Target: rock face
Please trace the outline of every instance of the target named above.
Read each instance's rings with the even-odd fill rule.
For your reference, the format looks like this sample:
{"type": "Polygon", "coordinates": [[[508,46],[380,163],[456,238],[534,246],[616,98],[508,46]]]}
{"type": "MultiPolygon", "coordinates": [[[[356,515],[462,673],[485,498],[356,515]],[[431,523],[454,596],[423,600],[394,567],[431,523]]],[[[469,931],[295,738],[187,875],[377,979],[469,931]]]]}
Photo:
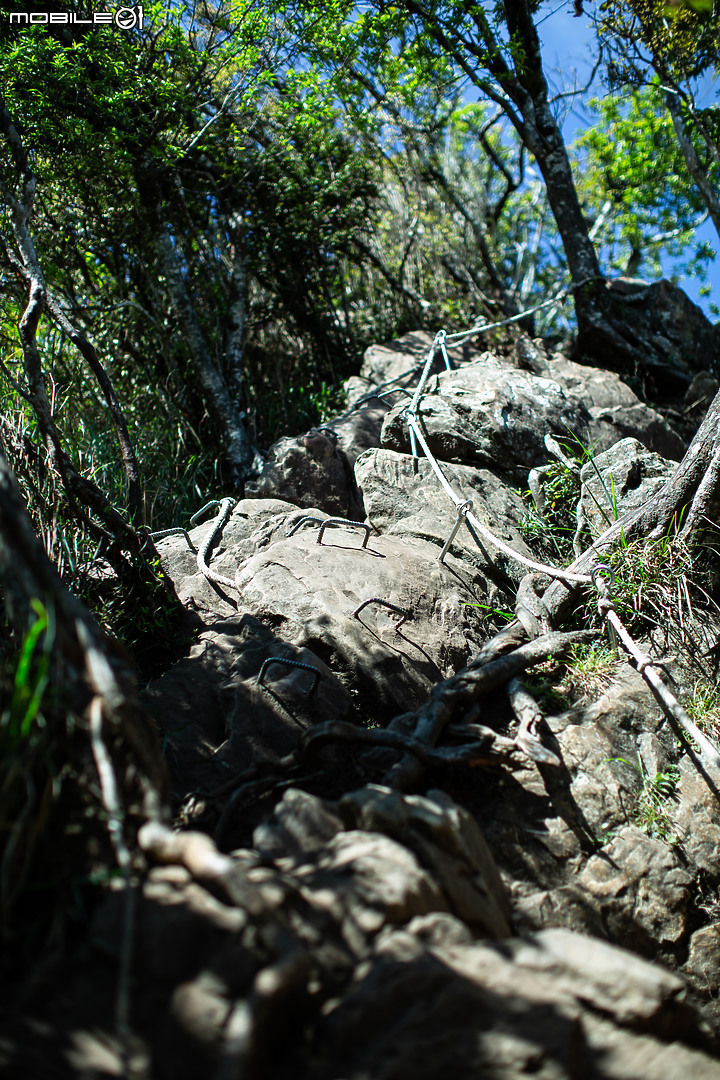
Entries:
{"type": "MultiPolygon", "coordinates": [[[[441,489],[427,459],[417,459],[385,449],[369,450],[356,462],[356,475],[363,497],[368,521],[383,535],[415,537],[430,541],[442,548],[449,536],[456,516],[445,492],[441,489]]],[[[522,534],[522,523],[527,514],[527,506],[516,492],[502,483],[492,471],[461,465],[449,465],[445,470],[448,479],[472,501],[474,514],[517,550],[529,557],[531,553],[522,534]]],[[[451,551],[496,581],[501,588],[494,589],[489,585],[484,600],[488,607],[498,606],[502,601],[502,586],[522,576],[524,569],[501,553],[491,553],[467,525],[453,539],[451,551]]]]}
{"type": "Polygon", "coordinates": [[[246,495],[259,498],[272,497],[282,492],[282,498],[302,507],[312,507],[322,503],[328,513],[355,519],[363,516],[350,461],[338,443],[338,436],[334,429],[312,429],[296,439],[281,439],[271,448],[264,468],[258,479],[246,485],[246,495]]]}
{"type": "MultiPolygon", "coordinates": [[[[241,500],[207,551],[213,521],[157,542],[165,569],[196,621],[195,637],[175,666],[144,693],[166,747],[181,831],[144,843],[153,866],[139,890],[132,1011],[133,1067],[138,1077],[181,1080],[203,1076],[306,1080],[503,1077],[720,1079],[720,905],[720,777],[697,768],[668,725],[639,673],[596,643],[568,657],[558,686],[558,657],[521,677],[539,708],[530,731],[506,692],[507,672],[478,700],[469,693],[468,670],[515,605],[541,624],[546,612],[527,569],[462,521],[440,561],[458,513],[428,461],[411,456],[404,411],[432,341],[422,333],[368,351],[361,374],[348,386],[349,411],[325,428],[277,443],[251,497],[241,500]],[[443,679],[455,685],[428,770],[407,795],[389,786],[422,713],[438,702],[443,679]],[[488,752],[488,732],[503,743],[505,756],[488,752]],[[197,563],[200,548],[212,569],[209,578],[197,563]],[[456,753],[473,736],[475,749],[463,758],[456,753]]],[[[541,343],[520,337],[510,357],[466,349],[451,371],[438,363],[417,410],[444,477],[482,523],[526,560],[537,556],[528,522],[527,471],[553,461],[545,435],[594,452],[581,472],[583,511],[594,536],[662,484],[685,449],[679,435],[616,376],[548,353],[541,343]]],[[[65,1063],[63,1077],[119,1074],[118,1048],[111,1027],[124,910],[119,892],[100,908],[83,962],[57,973],[58,994],[9,1043],[0,1029],[0,1061],[17,1075],[39,1076],[42,1052],[65,1063]],[[52,1042],[63,1025],[76,1035],[52,1042]]],[[[702,645],[711,663],[720,633],[709,615],[702,645]]],[[[577,618],[587,626],[595,616],[579,593],[577,618]]],[[[682,681],[682,668],[666,655],[665,669],[682,681]]],[[[507,638],[492,663],[507,661],[507,638]]]]}
{"type": "Polygon", "coordinates": [[[251,557],[238,569],[236,581],[244,606],[262,620],[272,622],[283,639],[322,654],[364,700],[370,701],[378,719],[389,719],[393,713],[415,707],[427,696],[435,682],[464,664],[481,639],[473,626],[478,621],[472,609],[463,606],[463,597],[485,595],[483,579],[453,562],[446,567],[436,562],[436,550],[422,540],[373,535],[365,548],[359,531],[341,527],[325,532],[322,544],[317,543],[315,530],[275,543],[267,553],[251,557]],[[355,616],[359,605],[371,601],[355,616]]]}
{"type": "MultiPolygon", "coordinates": [[[[652,1075],[660,1080],[717,1080],[720,1068],[677,976],[604,942],[558,928],[509,939],[510,905],[487,844],[473,818],[439,790],[409,797],[379,786],[366,786],[330,803],[295,788],[285,792],[269,821],[256,830],[253,847],[222,857],[206,836],[150,826],[141,832],[142,845],[172,863],[152,868],[138,898],[132,1024],[135,1075],[190,1080],[202,1075],[293,1078],[300,1080],[376,1077],[386,1079],[484,1076],[568,1078],[585,1075],[624,1080],[652,1075]]],[[[25,1040],[0,1050],[13,1075],[39,1076],[44,1051],[62,1075],[116,1074],[121,1069],[117,1042],[97,1003],[113,1000],[122,941],[123,897],[115,892],[97,912],[85,961],[54,975],[63,992],[55,997],[49,1014],[32,1017],[25,1040]],[[65,1043],[53,1041],[53,1028],[71,1017],[73,1037],[65,1043]]]]}
{"type": "MultiPolygon", "coordinates": [[[[708,371],[717,376],[720,363],[720,329],[709,321],[699,307],[693,303],[682,289],[665,279],[652,283],[634,279],[618,278],[607,283],[612,295],[617,298],[619,308],[631,314],[632,333],[642,341],[647,352],[656,354],[658,361],[658,378],[667,387],[674,387],[683,394],[696,371],[708,371]]],[[[607,351],[607,365],[612,367],[612,348],[607,351]]]]}
{"type": "MultiPolygon", "coordinates": [[[[562,357],[553,360],[538,356],[531,372],[515,369],[487,354],[457,371],[440,373],[428,386],[428,394],[421,403],[421,421],[430,448],[440,459],[484,466],[497,470],[528,469],[546,462],[545,433],[563,437],[600,451],[630,433],[648,448],[680,460],[685,446],[657,413],[640,403],[632,391],[617,376],[575,364],[562,357]]],[[[410,445],[401,402],[393,408],[384,422],[381,438],[383,446],[407,452],[410,445]]]]}
{"type": "Polygon", "coordinates": [[[612,448],[596,456],[581,469],[580,478],[582,487],[581,510],[594,538],[598,536],[621,516],[641,506],[668,481],[674,471],[674,465],[656,453],[650,452],[636,439],[623,439],[615,444],[612,448]]]}
{"type": "MultiPolygon", "coordinates": [[[[559,353],[549,357],[542,344],[521,338],[514,357],[503,358],[466,347],[455,369],[447,372],[437,359],[420,408],[422,424],[431,448],[439,459],[494,471],[505,479],[511,474],[518,482],[527,470],[548,460],[544,437],[550,433],[601,452],[623,437],[636,437],[647,449],[677,461],[683,456],[685,443],[656,412],[640,402],[632,390],[615,374],[575,363],[559,353]]],[[[347,385],[351,410],[328,425],[334,434],[310,432],[297,439],[282,439],[271,448],[265,470],[247,494],[289,500],[302,507],[319,506],[329,514],[363,518],[362,500],[347,469],[363,451],[379,446],[408,454],[410,445],[404,413],[433,339],[428,334],[408,334],[389,346],[373,346],[367,353],[360,376],[347,385]],[[388,391],[384,399],[371,395],[388,391]]]]}

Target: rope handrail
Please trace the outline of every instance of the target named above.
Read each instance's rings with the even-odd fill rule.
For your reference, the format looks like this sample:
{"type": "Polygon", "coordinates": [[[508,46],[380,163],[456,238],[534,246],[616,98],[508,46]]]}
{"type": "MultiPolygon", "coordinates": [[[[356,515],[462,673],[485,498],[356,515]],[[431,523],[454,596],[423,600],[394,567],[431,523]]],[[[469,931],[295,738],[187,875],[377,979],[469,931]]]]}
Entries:
{"type": "MultiPolygon", "coordinates": [[[[509,557],[535,571],[557,579],[579,584],[592,584],[591,575],[574,573],[532,559],[518,552],[498,537],[477,519],[469,509],[465,515],[486,540],[509,557]]],[[[457,507],[468,501],[462,494],[458,495],[443,473],[437,460],[430,449],[423,435],[416,418],[408,415],[407,420],[428,461],[444,489],[457,507]]]]}
{"type": "MultiPolygon", "coordinates": [[[[436,354],[436,343],[443,348],[446,367],[450,367],[446,352],[446,348],[457,348],[472,337],[491,329],[496,329],[519,321],[536,312],[555,305],[577,290],[595,281],[607,281],[603,276],[592,276],[564,287],[547,300],[505,319],[488,323],[477,323],[468,329],[448,335],[444,330],[438,332],[431,348],[430,355],[425,364],[430,366],[436,354]],[[439,335],[443,335],[442,341],[438,342],[439,335]]],[[[366,402],[378,396],[378,391],[416,372],[422,365],[418,363],[411,368],[407,369],[394,378],[378,385],[376,388],[360,397],[353,405],[336,419],[344,419],[349,416],[366,402]]]]}
{"type": "Polygon", "coordinates": [[[614,604],[610,598],[609,586],[615,582],[614,572],[609,565],[598,563],[592,571],[592,580],[598,593],[598,613],[605,619],[615,648],[615,636],[621,641],[625,649],[635,661],[637,669],[647,683],[666,716],[678,723],[687,735],[695,742],[701,753],[710,764],[720,768],[720,753],[715,745],[697,726],[675,696],[662,680],[650,656],[642,651],[620,619],[614,604]]]}
{"type": "MultiPolygon", "coordinates": [[[[474,527],[485,540],[516,562],[551,578],[576,585],[594,585],[599,595],[598,611],[605,620],[614,645],[620,640],[666,715],[681,727],[700,749],[700,753],[713,765],[720,768],[720,752],[698,727],[662,680],[650,656],[641,650],[621,621],[610,598],[607,576],[611,585],[614,581],[614,571],[604,564],[597,564],[590,574],[578,573],[537,561],[517,551],[483,524],[472,511],[473,502],[454,489],[429,446],[419,423],[418,411],[428,377],[437,353],[441,351],[447,370],[451,367],[446,350],[483,331],[516,322],[534,312],[557,303],[571,292],[598,278],[590,278],[561,290],[548,300],[512,317],[492,324],[477,325],[470,330],[448,335],[443,328],[436,333],[411,401],[400,414],[407,422],[412,454],[416,458],[418,443],[442,487],[455,506],[457,518],[440,556],[441,563],[463,521],[474,527]]],[[[210,569],[207,558],[217,535],[221,533],[235,505],[235,499],[225,498],[208,503],[190,520],[193,525],[208,508],[218,506],[218,512],[197,554],[197,566],[209,581],[241,591],[237,583],[210,569]]],[[[340,523],[361,526],[368,530],[363,546],[367,543],[370,525],[333,518],[321,519],[306,517],[295,523],[289,535],[307,521],[321,521],[317,544],[322,542],[322,532],[327,525],[340,523]]],[[[353,614],[357,618],[365,606],[374,603],[382,605],[402,615],[397,630],[410,613],[379,597],[372,597],[363,601],[353,614]]],[[[307,665],[288,660],[288,664],[314,672],[317,676],[309,696],[314,692],[320,672],[307,665]]],[[[281,659],[273,656],[262,667],[257,681],[260,685],[268,665],[281,659]]],[[[185,529],[166,530],[157,536],[183,533],[191,541],[185,529]]],[[[351,412],[363,401],[378,395],[376,390],[355,404],[351,412]]],[[[617,526],[615,522],[600,539],[610,535],[617,526]]]]}

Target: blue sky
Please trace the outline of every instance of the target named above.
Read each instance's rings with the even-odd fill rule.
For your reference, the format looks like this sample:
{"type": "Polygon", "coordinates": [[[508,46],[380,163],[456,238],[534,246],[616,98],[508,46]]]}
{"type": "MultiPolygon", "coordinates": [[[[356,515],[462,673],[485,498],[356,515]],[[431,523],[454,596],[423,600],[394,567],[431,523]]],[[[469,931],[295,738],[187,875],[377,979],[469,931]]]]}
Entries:
{"type": "MultiPolygon", "coordinates": [[[[590,76],[596,53],[594,31],[587,16],[573,17],[572,4],[567,0],[541,8],[538,17],[538,28],[543,46],[544,62],[549,83],[556,90],[567,89],[577,79],[578,85],[584,85],[590,76]]],[[[713,288],[710,298],[700,298],[699,291],[702,282],[686,277],[680,278],[678,282],[693,300],[701,305],[707,314],[710,301],[720,305],[720,257],[709,267],[707,283],[713,288]]],[[[567,116],[563,129],[566,140],[571,142],[583,129],[587,123],[577,105],[567,116]]],[[[697,232],[698,239],[707,240],[717,252],[719,246],[717,233],[710,222],[706,221],[697,232]]],[[[678,270],[669,259],[664,267],[667,276],[678,270]]],[[[708,83],[707,92],[717,99],[718,88],[708,83]]],[[[599,78],[596,82],[596,94],[601,97],[604,91],[599,78]]]]}

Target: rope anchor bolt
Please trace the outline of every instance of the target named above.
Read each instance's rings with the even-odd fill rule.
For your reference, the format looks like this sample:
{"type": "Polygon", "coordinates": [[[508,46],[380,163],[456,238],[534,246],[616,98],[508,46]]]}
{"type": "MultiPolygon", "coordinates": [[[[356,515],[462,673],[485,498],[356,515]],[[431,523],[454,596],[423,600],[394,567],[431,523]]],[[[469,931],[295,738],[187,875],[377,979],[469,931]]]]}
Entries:
{"type": "Polygon", "coordinates": [[[274,656],[266,659],[263,663],[258,674],[256,681],[256,685],[261,686],[265,685],[264,678],[269,667],[274,664],[279,664],[304,670],[311,672],[314,676],[313,682],[311,687],[307,694],[307,698],[312,698],[315,692],[321,677],[321,672],[316,668],[310,665],[288,658],[274,656]]]}
{"type": "Polygon", "coordinates": [[[400,620],[394,625],[394,629],[397,633],[407,619],[411,617],[411,612],[391,603],[383,598],[377,597],[372,597],[365,600],[352,612],[352,616],[361,621],[359,618],[360,614],[365,607],[372,604],[377,604],[401,616],[400,620]]]}
{"type": "Polygon", "coordinates": [[[443,563],[445,557],[448,552],[455,537],[462,523],[466,518],[467,513],[473,508],[473,504],[472,500],[468,499],[456,505],[457,516],[452,528],[451,532],[443,548],[438,557],[438,562],[443,563]]]}

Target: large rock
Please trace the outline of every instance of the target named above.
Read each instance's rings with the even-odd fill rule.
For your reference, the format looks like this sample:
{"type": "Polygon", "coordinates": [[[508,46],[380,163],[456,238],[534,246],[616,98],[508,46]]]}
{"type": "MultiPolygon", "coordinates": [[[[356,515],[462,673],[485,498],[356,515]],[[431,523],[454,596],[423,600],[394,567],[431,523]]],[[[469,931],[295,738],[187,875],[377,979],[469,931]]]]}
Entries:
{"type": "MultiPolygon", "coordinates": [[[[647,369],[656,380],[659,390],[684,393],[695,372],[705,370],[717,375],[720,370],[720,328],[708,320],[701,308],[692,301],[683,290],[666,279],[651,283],[639,279],[617,278],[606,282],[618,319],[625,322],[627,339],[637,342],[640,355],[647,357],[647,369]]],[[[602,327],[598,327],[596,355],[609,367],[616,366],[618,353],[617,344],[610,335],[604,340],[602,327]]]]}
{"type": "MultiPolygon", "coordinates": [[[[444,372],[428,383],[427,392],[420,404],[421,425],[430,448],[439,459],[489,468],[502,472],[517,467],[528,469],[544,462],[547,456],[544,440],[544,433],[573,431],[582,439],[587,437],[590,416],[582,402],[569,396],[557,381],[512,368],[488,353],[479,360],[456,371],[444,372]]],[[[390,411],[383,427],[382,446],[407,453],[410,447],[407,424],[402,414],[405,406],[402,402],[390,411]]]]}
{"type": "Polygon", "coordinates": [[[720,886],[720,803],[718,799],[720,780],[717,770],[706,769],[704,776],[687,756],[679,762],[679,775],[675,802],[671,805],[672,823],[677,832],[679,846],[688,862],[698,868],[703,878],[713,890],[720,886]]]}
{"type": "Polygon", "coordinates": [[[466,944],[438,938],[417,918],[404,930],[389,932],[378,942],[370,969],[343,1000],[334,1003],[321,1030],[324,1052],[312,1077],[323,1080],[339,1075],[355,1080],[369,1076],[383,1080],[402,1080],[409,1076],[431,1080],[442,1074],[465,1080],[486,1076],[516,1080],[529,1074],[548,1080],[588,1076],[617,1080],[641,1080],[651,1075],[659,1080],[682,1080],[686,1071],[706,1080],[720,1076],[720,1064],[710,1055],[692,1047],[693,1021],[682,1000],[683,986],[679,979],[607,945],[557,930],[539,933],[525,942],[466,944]]]}
{"type": "MultiPolygon", "coordinates": [[[[639,401],[633,392],[618,376],[569,361],[560,354],[549,359],[542,346],[530,341],[518,354],[524,370],[489,353],[455,371],[444,371],[429,381],[419,409],[422,426],[431,449],[438,459],[486,467],[500,474],[535,467],[548,461],[544,438],[548,433],[587,449],[602,450],[630,434],[649,449],[679,460],[686,446],[659,415],[639,401]]],[[[411,447],[402,402],[395,404],[384,422],[381,439],[383,446],[405,452],[411,447]]]]}
{"type": "MultiPolygon", "coordinates": [[[[373,345],[366,351],[360,375],[347,380],[345,388],[349,409],[320,429],[312,429],[299,437],[280,439],[271,446],[265,466],[257,480],[246,484],[247,496],[286,499],[301,507],[316,506],[331,514],[357,519],[365,515],[352,476],[352,467],[357,457],[369,448],[380,446],[380,436],[383,420],[391,405],[408,398],[401,388],[412,391],[418,380],[434,338],[424,330],[405,335],[385,345],[373,345]],[[377,397],[384,389],[393,391],[386,397],[377,397]]],[[[444,363],[438,354],[431,371],[444,370],[444,363]]],[[[476,350],[467,348],[462,351],[465,361],[476,355],[476,350]]]]}
{"type": "Polygon", "coordinates": [[[635,826],[631,825],[620,830],[605,848],[589,860],[577,883],[602,910],[610,938],[623,941],[625,945],[653,956],[664,946],[678,943],[686,934],[688,922],[688,909],[693,879],[668,844],[659,839],[648,836],[635,826]]]}
{"type": "Polygon", "coordinates": [[[381,722],[424,701],[437,681],[464,665],[484,636],[482,621],[468,602],[487,602],[488,582],[478,571],[450,555],[445,566],[437,561],[437,547],[414,537],[372,536],[366,547],[362,547],[363,531],[343,526],[326,530],[321,544],[317,544],[317,528],[305,529],[246,560],[237,570],[236,581],[243,608],[271,626],[282,639],[320,655],[358,697],[358,704],[370,721],[381,722]],[[373,602],[355,619],[352,611],[369,598],[378,598],[410,613],[400,630],[395,629],[400,615],[373,602]]]}
{"type": "Polygon", "coordinates": [[[637,438],[646,449],[678,462],[685,452],[686,446],[683,440],[655,410],[640,402],[633,390],[614,372],[574,362],[560,352],[549,355],[542,342],[523,337],[516,343],[516,355],[519,365],[536,374],[559,382],[566,392],[586,403],[591,418],[588,429],[589,447],[596,453],[606,450],[618,440],[627,437],[637,438]]]}
{"type": "Polygon", "coordinates": [[[580,505],[582,513],[594,539],[601,534],[618,518],[640,507],[665,484],[675,471],[675,465],[658,454],[648,451],[637,439],[627,438],[618,442],[608,450],[597,455],[582,467],[580,475],[582,489],[580,505]]]}
{"type": "MultiPolygon", "coordinates": [[[[425,331],[417,331],[405,335],[386,344],[376,344],[369,347],[365,352],[359,378],[366,381],[369,389],[382,386],[389,383],[412,386],[416,384],[419,373],[427,358],[435,336],[425,331]]],[[[434,370],[441,370],[444,365],[440,357],[436,357],[434,370]]]]}
{"type": "Polygon", "coordinates": [[[329,514],[357,520],[364,516],[354,479],[351,462],[339,444],[338,436],[330,427],[311,430],[296,438],[282,438],[271,446],[264,468],[257,479],[246,484],[245,494],[251,498],[280,498],[303,508],[320,507],[329,514]]]}
{"type": "MultiPolygon", "coordinates": [[[[422,420],[431,448],[440,459],[484,467],[502,474],[546,463],[545,433],[575,438],[598,453],[627,435],[637,438],[648,449],[678,461],[686,448],[681,438],[615,374],[575,363],[559,353],[549,357],[542,343],[521,338],[514,356],[502,358],[467,346],[448,372],[438,354],[421,405],[422,420]]],[[[425,332],[415,332],[390,343],[368,348],[360,376],[348,381],[346,388],[350,409],[323,427],[273,444],[260,477],[246,485],[246,495],[255,498],[281,498],[301,507],[318,506],[327,513],[361,520],[365,511],[352,475],[353,462],[367,449],[380,446],[406,452],[410,445],[402,413],[418,380],[434,338],[425,332]],[[387,398],[373,396],[385,388],[394,390],[387,398]]]]}
{"type": "MultiPolygon", "coordinates": [[[[277,499],[258,499],[239,500],[224,527],[217,536],[207,556],[212,571],[232,581],[238,564],[258,551],[265,549],[278,537],[283,537],[304,514],[294,504],[277,499]]],[[[216,527],[212,517],[189,531],[190,546],[186,537],[177,534],[156,540],[156,545],[162,561],[163,569],[173,583],[178,596],[184,605],[206,622],[213,622],[217,616],[232,615],[237,609],[237,595],[234,589],[210,581],[200,570],[198,564],[198,551],[216,527]]],[[[321,517],[326,516],[316,508],[315,514],[321,517]]]]}
{"type": "MultiPolygon", "coordinates": [[[[176,853],[151,868],[136,891],[130,1042],[134,1072],[151,1080],[195,1080],[199,1075],[294,1078],[298,1080],[435,1078],[444,1075],[466,1080],[487,1076],[516,1080],[529,1075],[551,1080],[588,1076],[613,1080],[719,1080],[720,1065],[687,997],[683,979],[616,947],[563,929],[549,929],[521,938],[508,938],[508,903],[482,833],[471,817],[443,793],[409,796],[369,785],[331,803],[300,789],[288,789],[269,822],[256,830],[253,846],[224,857],[203,834],[158,831],[176,853]]],[[[115,890],[95,913],[89,945],[48,973],[58,991],[24,1023],[8,1013],[0,1038],[0,1062],[12,1077],[120,1075],[122,1047],[116,1036],[114,1003],[124,956],[125,894],[115,890]]],[[[159,829],[144,829],[146,849],[159,829]]],[[[699,939],[694,960],[702,965],[699,939]]]]}
{"type": "Polygon", "coordinates": [[[552,925],[594,934],[651,956],[671,952],[689,931],[688,911],[700,868],[677,856],[672,847],[674,805],[670,797],[665,807],[653,802],[658,829],[667,839],[639,829],[645,792],[678,756],[674,741],[654,707],[651,693],[639,674],[626,665],[619,665],[607,690],[596,700],[546,717],[550,733],[546,742],[562,763],[557,769],[540,766],[514,771],[512,778],[500,778],[472,795],[473,810],[485,825],[488,840],[510,891],[516,927],[528,932],[552,925]]]}
{"type": "MultiPolygon", "coordinates": [[[[393,536],[415,536],[432,542],[443,548],[457,519],[454,505],[440,485],[429,463],[424,457],[417,459],[385,449],[367,451],[356,463],[356,479],[362,494],[368,520],[380,533],[393,536]]],[[[474,515],[504,541],[526,557],[533,557],[522,532],[522,522],[527,514],[527,507],[516,491],[504,484],[491,471],[460,465],[447,465],[443,471],[458,493],[472,499],[474,515]]],[[[507,602],[507,580],[518,582],[527,569],[492,547],[464,522],[452,542],[451,551],[476,566],[501,587],[501,591],[489,597],[487,603],[491,608],[507,602]]]]}
{"type": "Polygon", "coordinates": [[[171,772],[175,797],[180,801],[193,791],[206,796],[257,764],[275,762],[297,748],[304,733],[313,723],[350,718],[354,709],[349,691],[321,658],[307,648],[298,648],[283,640],[248,614],[217,620],[202,631],[185,656],[144,691],[143,700],[158,724],[171,772]],[[272,659],[261,682],[257,681],[265,663],[272,659]],[[315,675],[308,667],[320,673],[313,693],[315,675]]]}

